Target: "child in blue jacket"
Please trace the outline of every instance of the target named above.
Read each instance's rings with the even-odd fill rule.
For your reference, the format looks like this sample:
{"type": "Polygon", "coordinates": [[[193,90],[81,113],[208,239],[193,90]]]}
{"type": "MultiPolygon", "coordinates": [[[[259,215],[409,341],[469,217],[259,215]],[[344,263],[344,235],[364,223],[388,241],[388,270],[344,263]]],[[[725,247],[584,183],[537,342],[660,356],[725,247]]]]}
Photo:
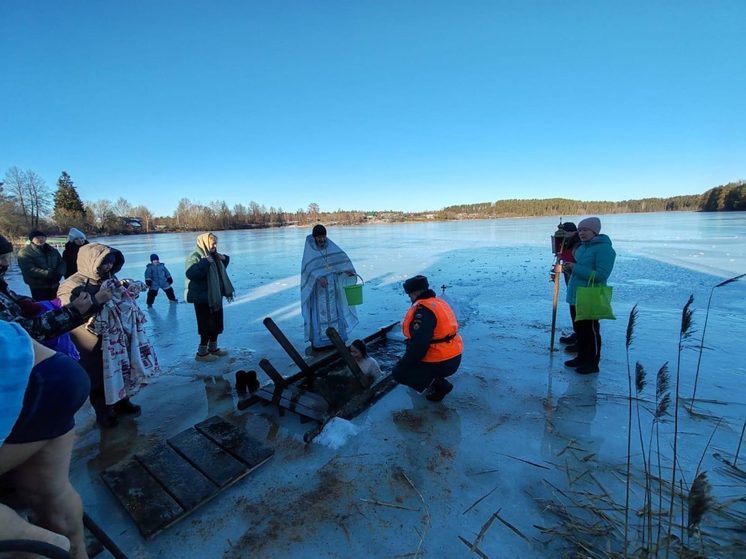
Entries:
{"type": "Polygon", "coordinates": [[[147,300],[147,307],[152,307],[159,290],[163,289],[171,303],[179,303],[171,286],[173,282],[172,276],[164,264],[160,262],[158,254],[150,254],[150,263],[146,266],[145,275],[145,282],[148,287],[147,300]]]}

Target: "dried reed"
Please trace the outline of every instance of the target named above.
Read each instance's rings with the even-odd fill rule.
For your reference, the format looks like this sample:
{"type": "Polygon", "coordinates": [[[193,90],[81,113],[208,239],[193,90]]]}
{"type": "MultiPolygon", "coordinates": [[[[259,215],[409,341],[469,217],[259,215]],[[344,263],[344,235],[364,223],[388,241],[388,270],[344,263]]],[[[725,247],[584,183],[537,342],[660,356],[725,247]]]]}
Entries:
{"type": "Polygon", "coordinates": [[[688,537],[692,536],[696,527],[698,527],[704,515],[710,508],[712,504],[711,488],[706,476],[706,472],[703,471],[694,479],[688,495],[688,516],[687,523],[688,537]]]}
{"type": "Polygon", "coordinates": [[[696,395],[700,370],[701,361],[703,353],[705,335],[707,327],[712,298],[716,289],[737,281],[746,276],[746,274],[741,274],[719,283],[712,288],[708,300],[703,328],[699,346],[699,350],[696,368],[693,391],[689,411],[692,412],[696,395]]]}
{"type": "Polygon", "coordinates": [[[626,330],[626,338],[625,347],[628,382],[628,410],[627,443],[626,478],[625,489],[625,509],[624,532],[624,543],[623,552],[625,557],[627,557],[629,540],[629,512],[630,490],[631,457],[632,405],[633,396],[632,389],[632,374],[630,368],[630,349],[634,334],[634,329],[637,317],[637,305],[635,305],[630,312],[626,330]]]}
{"type": "Polygon", "coordinates": [[[677,466],[678,438],[678,429],[680,390],[681,368],[681,358],[684,347],[684,341],[688,339],[692,334],[693,322],[693,308],[694,298],[691,294],[687,302],[682,310],[677,357],[677,364],[674,407],[674,420],[673,443],[672,466],[671,482],[672,490],[669,509],[668,528],[668,539],[666,547],[666,559],[668,559],[670,551],[670,545],[672,533],[675,491],[677,466]]]}

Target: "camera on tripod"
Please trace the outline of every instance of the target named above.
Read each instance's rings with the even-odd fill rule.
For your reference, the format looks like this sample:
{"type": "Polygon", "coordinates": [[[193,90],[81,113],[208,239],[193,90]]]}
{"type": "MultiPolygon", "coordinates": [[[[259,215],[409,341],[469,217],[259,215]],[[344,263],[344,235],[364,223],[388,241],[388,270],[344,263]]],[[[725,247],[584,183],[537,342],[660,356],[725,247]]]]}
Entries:
{"type": "Polygon", "coordinates": [[[567,232],[564,228],[560,217],[560,222],[556,231],[550,237],[552,251],[555,257],[555,261],[550,272],[550,282],[554,282],[558,273],[561,272],[561,263],[562,265],[561,255],[565,247],[565,239],[569,236],[567,232]]]}

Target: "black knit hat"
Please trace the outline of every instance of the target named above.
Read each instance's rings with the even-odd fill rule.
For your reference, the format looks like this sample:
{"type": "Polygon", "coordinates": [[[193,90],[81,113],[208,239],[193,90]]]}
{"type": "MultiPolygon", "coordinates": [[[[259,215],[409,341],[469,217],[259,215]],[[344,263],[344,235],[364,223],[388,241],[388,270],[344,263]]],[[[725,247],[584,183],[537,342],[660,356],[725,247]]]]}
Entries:
{"type": "Polygon", "coordinates": [[[151,262],[157,260],[159,261],[159,256],[156,254],[154,253],[150,255],[150,260],[151,262]]]}
{"type": "Polygon", "coordinates": [[[31,241],[36,237],[47,237],[46,233],[40,230],[33,230],[29,233],[28,237],[29,241],[31,241]]]}
{"type": "Polygon", "coordinates": [[[1,255],[13,252],[13,246],[11,242],[7,240],[4,236],[0,235],[0,255],[1,255]]]}
{"type": "Polygon", "coordinates": [[[560,227],[560,229],[564,230],[566,232],[577,232],[577,226],[572,222],[564,222],[560,227]]]}
{"type": "Polygon", "coordinates": [[[327,232],[326,228],[322,225],[318,224],[313,227],[312,232],[312,237],[323,236],[321,235],[326,236],[327,232]]]}
{"type": "Polygon", "coordinates": [[[410,294],[416,291],[423,291],[428,289],[429,285],[428,281],[426,277],[422,275],[418,275],[413,277],[406,280],[403,285],[405,293],[410,294]]]}

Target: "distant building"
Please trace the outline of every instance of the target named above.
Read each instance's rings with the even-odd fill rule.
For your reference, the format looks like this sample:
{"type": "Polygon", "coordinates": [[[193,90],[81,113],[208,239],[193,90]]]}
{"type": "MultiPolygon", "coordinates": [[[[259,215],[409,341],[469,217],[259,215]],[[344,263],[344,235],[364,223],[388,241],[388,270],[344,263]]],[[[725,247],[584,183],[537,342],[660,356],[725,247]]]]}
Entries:
{"type": "Polygon", "coordinates": [[[142,228],[142,222],[141,218],[137,217],[122,217],[121,219],[126,227],[138,230],[142,228]]]}

